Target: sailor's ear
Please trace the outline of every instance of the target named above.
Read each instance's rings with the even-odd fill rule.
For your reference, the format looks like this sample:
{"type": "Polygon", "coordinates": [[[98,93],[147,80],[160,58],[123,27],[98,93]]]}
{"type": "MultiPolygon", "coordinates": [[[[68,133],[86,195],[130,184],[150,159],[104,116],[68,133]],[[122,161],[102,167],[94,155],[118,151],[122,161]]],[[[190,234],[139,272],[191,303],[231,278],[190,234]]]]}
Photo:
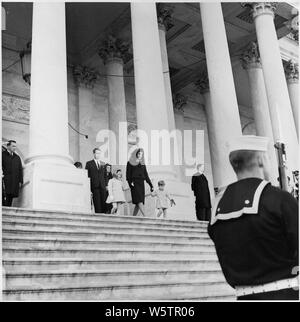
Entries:
{"type": "Polygon", "coordinates": [[[257,162],[259,167],[262,168],[265,166],[266,160],[265,153],[261,152],[257,152],[256,159],[257,157],[257,162]]]}
{"type": "Polygon", "coordinates": [[[259,167],[269,168],[270,163],[269,156],[267,152],[259,152],[257,153],[258,163],[259,167]]]}

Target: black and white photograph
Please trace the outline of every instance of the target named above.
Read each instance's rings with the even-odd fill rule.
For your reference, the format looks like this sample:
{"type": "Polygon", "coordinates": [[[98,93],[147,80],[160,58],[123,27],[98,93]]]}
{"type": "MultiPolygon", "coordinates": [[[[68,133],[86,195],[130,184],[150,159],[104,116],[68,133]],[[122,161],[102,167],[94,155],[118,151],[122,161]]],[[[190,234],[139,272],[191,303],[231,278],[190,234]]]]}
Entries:
{"type": "Polygon", "coordinates": [[[299,2],[133,1],[105,1],[38,1],[32,2],[2,1],[1,25],[2,103],[2,174],[1,257],[2,302],[102,302],[105,308],[100,316],[150,320],[160,316],[200,318],[198,302],[299,301],[299,220],[299,71],[299,2]]]}

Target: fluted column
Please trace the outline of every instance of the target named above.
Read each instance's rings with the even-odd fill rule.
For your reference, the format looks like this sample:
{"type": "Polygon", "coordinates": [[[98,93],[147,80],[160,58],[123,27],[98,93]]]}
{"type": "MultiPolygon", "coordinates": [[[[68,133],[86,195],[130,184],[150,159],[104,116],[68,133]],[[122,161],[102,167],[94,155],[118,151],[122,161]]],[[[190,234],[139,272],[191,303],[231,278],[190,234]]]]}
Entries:
{"type": "Polygon", "coordinates": [[[277,177],[279,176],[278,171],[278,167],[276,153],[274,146],[275,143],[274,140],[270,115],[267,96],[265,88],[265,84],[264,79],[260,57],[257,43],[252,42],[242,56],[241,59],[243,67],[247,72],[249,83],[249,87],[251,98],[251,102],[254,118],[256,128],[256,132],[258,136],[264,136],[269,138],[269,143],[268,152],[270,160],[270,167],[269,172],[271,176],[270,180],[274,185],[278,185],[277,177]]]}
{"type": "Polygon", "coordinates": [[[210,107],[209,115],[211,127],[209,131],[214,133],[210,140],[210,145],[213,152],[212,157],[214,180],[215,187],[219,188],[227,185],[232,182],[236,181],[236,177],[230,164],[226,143],[230,138],[242,135],[238,106],[234,84],[231,64],[222,10],[220,3],[200,3],[204,42],[205,46],[207,66],[210,88],[210,107]]]}
{"type": "Polygon", "coordinates": [[[221,148],[218,143],[217,134],[217,124],[215,123],[213,109],[212,111],[211,97],[209,85],[209,81],[207,72],[203,72],[201,76],[195,83],[196,87],[200,92],[204,99],[206,117],[209,143],[211,160],[212,164],[212,170],[214,185],[214,190],[217,191],[220,187],[215,184],[215,182],[220,182],[222,179],[222,172],[218,167],[218,154],[221,148]]]}
{"type": "Polygon", "coordinates": [[[255,25],[263,71],[267,94],[273,131],[274,140],[285,143],[287,156],[287,166],[290,172],[298,169],[298,142],[287,85],[284,73],[276,31],[274,23],[274,17],[277,4],[270,2],[257,2],[246,4],[252,8],[252,13],[255,25]]]}
{"type": "Polygon", "coordinates": [[[122,40],[110,35],[104,43],[99,52],[99,56],[102,58],[106,68],[108,92],[108,103],[109,125],[109,130],[112,131],[111,135],[115,137],[116,141],[113,138],[109,137],[110,155],[110,161],[113,166],[125,166],[127,162],[127,151],[128,147],[127,136],[121,137],[122,129],[127,133],[127,120],[126,109],[125,92],[123,72],[123,62],[125,57],[128,53],[128,45],[123,42],[122,40]],[[119,142],[123,142],[120,145],[119,142]]]}
{"type": "Polygon", "coordinates": [[[150,143],[151,131],[165,131],[169,132],[169,126],[168,113],[162,62],[159,33],[157,21],[156,8],[154,3],[133,3],[131,5],[131,14],[134,62],[136,105],[138,129],[144,131],[148,137],[140,136],[139,146],[146,148],[146,158],[150,161],[155,161],[148,167],[152,177],[170,179],[174,179],[176,175],[173,167],[169,165],[163,165],[159,158],[159,154],[158,147],[150,143]],[[151,146],[151,155],[147,153],[149,150],[151,146]]]}
{"type": "MultiPolygon", "coordinates": [[[[177,141],[178,147],[178,151],[180,154],[181,159],[184,160],[184,159],[183,150],[184,152],[183,146],[184,142],[183,141],[183,136],[185,128],[184,111],[184,109],[187,103],[187,96],[184,95],[180,93],[177,93],[173,95],[174,116],[175,120],[175,128],[177,129],[178,133],[177,141]]],[[[177,168],[177,170],[178,176],[180,180],[185,181],[186,180],[186,176],[184,166],[182,165],[177,168]]]]}
{"type": "Polygon", "coordinates": [[[29,145],[29,156],[25,161],[26,165],[24,171],[24,184],[19,202],[20,207],[39,209],[62,211],[90,212],[90,184],[85,170],[78,170],[73,165],[73,161],[69,154],[67,81],[65,3],[42,3],[34,2],[33,7],[31,79],[29,145]]]}
{"type": "Polygon", "coordinates": [[[285,64],[285,70],[288,89],[291,103],[293,112],[294,120],[298,136],[299,138],[299,75],[298,64],[291,60],[285,64]]]}
{"type": "Polygon", "coordinates": [[[97,79],[97,74],[95,70],[86,66],[79,65],[74,67],[73,72],[74,80],[78,87],[78,125],[77,129],[80,134],[78,134],[78,141],[79,145],[78,150],[79,154],[78,161],[81,161],[84,165],[91,155],[87,155],[83,148],[86,144],[86,139],[83,135],[87,130],[88,126],[86,118],[87,114],[88,115],[87,111],[89,111],[93,103],[92,92],[97,79]]]}
{"type": "Polygon", "coordinates": [[[29,157],[27,162],[39,159],[52,158],[61,163],[71,164],[72,160],[69,155],[68,114],[67,87],[66,37],[65,20],[65,5],[61,3],[50,4],[34,3],[33,10],[32,54],[31,73],[31,96],[29,139],[29,157]]]}
{"type": "Polygon", "coordinates": [[[167,108],[169,127],[170,132],[176,128],[175,123],[174,111],[173,106],[171,86],[168,57],[167,48],[166,37],[166,33],[172,25],[172,10],[167,8],[160,4],[157,9],[158,22],[159,30],[159,35],[161,52],[163,71],[165,90],[167,108]]]}

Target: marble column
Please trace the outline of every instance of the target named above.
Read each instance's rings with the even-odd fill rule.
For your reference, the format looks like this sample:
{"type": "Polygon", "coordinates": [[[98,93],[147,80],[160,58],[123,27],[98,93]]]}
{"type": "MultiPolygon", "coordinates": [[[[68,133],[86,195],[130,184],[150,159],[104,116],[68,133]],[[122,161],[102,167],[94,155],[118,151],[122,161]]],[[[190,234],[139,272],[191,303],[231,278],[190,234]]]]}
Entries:
{"type": "Polygon", "coordinates": [[[128,53],[128,45],[121,40],[111,35],[104,42],[99,52],[99,55],[102,59],[106,67],[108,94],[109,129],[112,133],[113,138],[110,138],[109,147],[110,145],[110,154],[111,164],[116,167],[122,166],[122,171],[127,162],[127,153],[128,147],[127,136],[122,136],[122,132],[127,134],[127,120],[126,109],[125,92],[123,72],[123,64],[125,57],[128,53]]]}
{"type": "Polygon", "coordinates": [[[171,14],[172,16],[172,10],[160,5],[157,10],[159,33],[160,44],[162,61],[164,80],[166,100],[167,109],[169,126],[170,132],[176,128],[175,123],[174,110],[173,105],[171,85],[169,67],[167,48],[166,36],[166,32],[173,26],[172,21],[171,14]]]}
{"type": "Polygon", "coordinates": [[[209,131],[215,133],[210,138],[210,144],[212,151],[212,159],[214,178],[214,184],[217,189],[228,185],[236,180],[236,176],[230,164],[226,143],[230,138],[242,135],[241,126],[231,64],[227,40],[221,3],[200,3],[204,42],[205,46],[208,75],[210,86],[210,108],[208,114],[208,122],[212,125],[209,131]]]}
{"type": "Polygon", "coordinates": [[[271,2],[258,2],[246,4],[252,8],[252,13],[256,30],[257,38],[263,71],[267,94],[272,125],[274,138],[275,142],[279,141],[286,145],[287,167],[289,172],[296,170],[299,166],[297,133],[296,132],[291,105],[280,52],[274,21],[275,11],[278,4],[271,2]]]}
{"type": "Polygon", "coordinates": [[[90,202],[89,181],[85,170],[77,170],[73,165],[73,161],[69,154],[68,115],[67,82],[65,3],[33,3],[32,41],[31,90],[29,140],[29,156],[25,161],[26,165],[24,172],[24,185],[19,203],[22,207],[57,210],[90,212],[90,202]]]}
{"type": "MultiPolygon", "coordinates": [[[[162,164],[160,156],[161,154],[155,141],[150,139],[152,133],[169,133],[169,125],[167,103],[161,53],[159,33],[157,21],[156,8],[154,3],[131,3],[131,14],[134,62],[135,85],[137,120],[138,130],[144,131],[147,136],[140,134],[139,141],[139,145],[145,148],[146,159],[151,163],[149,168],[152,178],[176,179],[176,174],[173,166],[162,164]]],[[[163,151],[170,155],[170,151],[163,151]]]]}
{"type": "Polygon", "coordinates": [[[78,160],[83,163],[83,167],[90,157],[90,155],[86,155],[86,151],[82,147],[86,145],[86,137],[83,135],[87,132],[88,124],[86,119],[87,111],[90,110],[91,106],[93,103],[93,89],[97,80],[97,72],[93,69],[86,66],[78,65],[73,68],[73,76],[78,88],[78,108],[77,112],[78,116],[78,121],[76,129],[78,130],[78,145],[79,143],[78,151],[79,153],[78,160]]]}
{"type": "Polygon", "coordinates": [[[242,66],[247,72],[249,83],[249,87],[251,99],[251,103],[253,112],[257,135],[267,137],[270,139],[268,152],[270,160],[270,167],[269,171],[271,176],[270,180],[274,185],[278,185],[277,179],[279,175],[278,170],[278,166],[275,147],[274,146],[275,142],[274,141],[272,126],[269,109],[264,79],[260,57],[257,42],[252,42],[243,54],[241,58],[242,66]]]}
{"type": "Polygon", "coordinates": [[[1,23],[2,27],[2,31],[6,30],[6,11],[4,7],[1,7],[2,11],[2,16],[1,20],[2,18],[1,23]]]}
{"type": "MultiPolygon", "coordinates": [[[[201,74],[201,76],[195,83],[196,88],[199,90],[204,99],[206,117],[207,123],[207,127],[209,143],[212,168],[213,179],[214,183],[221,181],[221,173],[218,169],[218,154],[219,149],[217,135],[217,127],[216,129],[217,124],[215,123],[214,116],[212,109],[211,98],[208,75],[206,71],[201,74]]],[[[214,184],[214,190],[218,192],[219,187],[214,184]]]]}
{"type": "Polygon", "coordinates": [[[298,64],[291,60],[285,64],[285,71],[288,88],[291,103],[293,112],[294,120],[298,136],[299,138],[299,77],[298,64]]]}
{"type": "MultiPolygon", "coordinates": [[[[133,47],[136,101],[137,122],[138,130],[142,130],[146,136],[139,133],[139,145],[147,149],[147,145],[151,148],[150,158],[145,159],[153,164],[148,164],[149,175],[156,187],[157,181],[163,179],[166,183],[169,193],[176,198],[176,206],[169,209],[170,218],[176,219],[195,220],[194,201],[189,184],[178,181],[175,168],[172,163],[166,164],[159,158],[160,152],[156,149],[162,144],[157,144],[157,139],[161,136],[165,142],[171,142],[170,137],[168,111],[164,76],[159,31],[157,20],[156,7],[154,3],[133,3],[131,5],[131,14],[133,47]],[[151,134],[156,134],[156,138],[150,140],[151,134]]],[[[154,212],[155,204],[152,198],[148,196],[149,191],[146,190],[146,212],[148,216],[153,216],[154,212]]],[[[165,153],[171,158],[170,150],[164,148],[159,150],[165,153]]]]}
{"type": "MultiPolygon", "coordinates": [[[[178,150],[180,154],[180,158],[184,161],[184,157],[183,152],[184,151],[183,146],[184,148],[183,136],[185,128],[184,109],[187,103],[187,96],[184,95],[180,93],[177,93],[173,95],[173,102],[174,110],[175,128],[179,131],[178,134],[181,137],[177,137],[178,150]]],[[[179,166],[177,169],[178,174],[178,178],[182,181],[185,181],[186,178],[184,166],[179,166]]]]}

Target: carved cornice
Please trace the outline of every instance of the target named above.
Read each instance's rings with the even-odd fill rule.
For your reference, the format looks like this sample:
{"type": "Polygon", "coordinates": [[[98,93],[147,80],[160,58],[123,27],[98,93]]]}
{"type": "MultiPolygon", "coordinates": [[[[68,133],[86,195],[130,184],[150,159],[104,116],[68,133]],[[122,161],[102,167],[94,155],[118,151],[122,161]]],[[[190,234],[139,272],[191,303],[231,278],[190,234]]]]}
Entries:
{"type": "Polygon", "coordinates": [[[290,83],[298,83],[299,81],[299,69],[298,71],[299,66],[298,65],[295,61],[291,60],[284,64],[284,68],[286,76],[287,82],[290,83]]]}
{"type": "Polygon", "coordinates": [[[163,4],[157,4],[157,14],[158,22],[159,24],[164,26],[166,31],[167,31],[173,27],[174,25],[174,23],[172,17],[174,11],[172,8],[168,7],[163,4]]]}
{"type": "Polygon", "coordinates": [[[106,63],[108,59],[118,58],[123,60],[124,61],[128,60],[126,59],[129,54],[129,44],[118,38],[112,35],[108,35],[107,39],[103,41],[102,45],[99,50],[98,54],[103,60],[104,64],[106,63]]]}
{"type": "Polygon", "coordinates": [[[248,47],[244,52],[241,57],[241,59],[242,65],[244,69],[255,68],[261,68],[261,62],[259,50],[257,42],[251,42],[248,47]]]}
{"type": "Polygon", "coordinates": [[[246,3],[245,3],[240,4],[244,7],[250,7],[253,19],[261,15],[272,15],[274,19],[275,15],[275,11],[277,10],[278,3],[274,2],[248,2],[246,3]]]}
{"type": "Polygon", "coordinates": [[[177,93],[173,95],[173,101],[174,109],[179,111],[184,112],[184,106],[187,105],[187,100],[188,100],[187,96],[184,95],[180,93],[177,93]]]}
{"type": "Polygon", "coordinates": [[[195,85],[198,90],[200,90],[201,95],[202,94],[206,94],[205,93],[209,92],[209,81],[208,74],[207,72],[203,72],[199,79],[195,82],[195,85]]]}
{"type": "Polygon", "coordinates": [[[93,88],[97,79],[97,73],[95,70],[85,66],[78,65],[73,68],[73,74],[75,81],[79,86],[83,86],[87,88],[93,88]]]}
{"type": "Polygon", "coordinates": [[[295,16],[289,21],[285,24],[287,28],[291,31],[291,33],[290,35],[292,39],[298,42],[299,42],[299,15],[295,16]]]}

